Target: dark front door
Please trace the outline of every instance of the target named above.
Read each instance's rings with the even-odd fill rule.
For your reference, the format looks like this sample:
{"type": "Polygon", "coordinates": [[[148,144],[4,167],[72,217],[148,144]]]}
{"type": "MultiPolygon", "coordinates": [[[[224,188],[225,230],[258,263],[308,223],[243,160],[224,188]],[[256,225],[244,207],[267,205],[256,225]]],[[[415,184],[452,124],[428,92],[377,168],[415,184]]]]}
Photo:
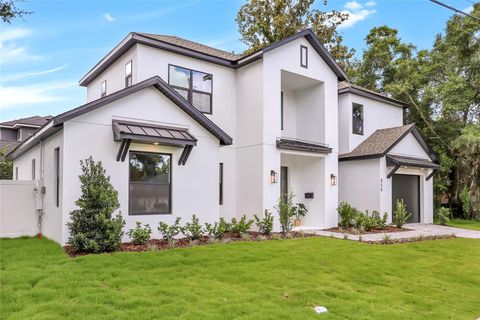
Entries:
{"type": "Polygon", "coordinates": [[[288,193],[288,167],[283,166],[281,167],[280,180],[280,185],[281,189],[280,192],[282,197],[286,198],[286,196],[288,193]]]}
{"type": "Polygon", "coordinates": [[[392,178],[392,212],[394,216],[396,203],[397,199],[403,199],[406,205],[407,211],[411,213],[411,215],[407,222],[410,223],[420,223],[420,197],[419,176],[415,175],[408,175],[394,174],[392,178]]]}

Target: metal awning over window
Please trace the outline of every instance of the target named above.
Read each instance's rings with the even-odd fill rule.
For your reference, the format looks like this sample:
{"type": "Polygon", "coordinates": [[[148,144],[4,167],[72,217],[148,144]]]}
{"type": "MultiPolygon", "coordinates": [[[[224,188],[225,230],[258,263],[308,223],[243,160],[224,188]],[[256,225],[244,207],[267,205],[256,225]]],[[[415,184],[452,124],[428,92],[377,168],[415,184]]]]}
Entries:
{"type": "Polygon", "coordinates": [[[137,143],[161,145],[180,147],[184,147],[184,149],[178,163],[180,165],[185,165],[186,162],[193,148],[197,143],[197,139],[185,128],[162,126],[145,123],[130,122],[118,120],[114,120],[112,123],[112,127],[115,141],[120,141],[122,142],[118,151],[116,160],[124,162],[131,142],[137,143]]]}
{"type": "Polygon", "coordinates": [[[277,139],[276,144],[277,148],[282,149],[295,151],[299,151],[316,153],[327,154],[332,152],[332,149],[326,145],[318,143],[303,141],[304,140],[280,138],[282,139],[277,139]]]}
{"type": "Polygon", "coordinates": [[[423,168],[428,169],[432,169],[432,173],[425,179],[428,180],[433,176],[434,171],[439,169],[440,165],[431,161],[427,159],[395,155],[386,155],[387,166],[392,166],[394,167],[387,176],[389,179],[401,166],[408,167],[423,168]]]}

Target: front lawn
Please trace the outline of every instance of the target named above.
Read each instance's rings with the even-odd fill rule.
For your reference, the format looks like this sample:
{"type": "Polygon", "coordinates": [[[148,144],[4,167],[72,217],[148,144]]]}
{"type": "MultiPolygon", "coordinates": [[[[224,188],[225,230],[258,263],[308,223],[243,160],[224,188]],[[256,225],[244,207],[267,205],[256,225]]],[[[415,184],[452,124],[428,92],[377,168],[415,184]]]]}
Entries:
{"type": "Polygon", "coordinates": [[[454,219],[452,220],[450,220],[447,225],[454,227],[469,229],[476,230],[480,231],[480,221],[474,220],[454,219]]]}
{"type": "Polygon", "coordinates": [[[27,239],[0,240],[1,283],[0,310],[2,319],[231,319],[473,319],[480,317],[480,275],[480,241],[469,239],[436,240],[396,245],[372,245],[350,241],[317,237],[301,239],[220,244],[162,251],[134,252],[82,256],[72,259],[67,256],[61,247],[47,240],[27,239]],[[328,314],[316,315],[312,309],[316,304],[329,308],[328,314]]]}

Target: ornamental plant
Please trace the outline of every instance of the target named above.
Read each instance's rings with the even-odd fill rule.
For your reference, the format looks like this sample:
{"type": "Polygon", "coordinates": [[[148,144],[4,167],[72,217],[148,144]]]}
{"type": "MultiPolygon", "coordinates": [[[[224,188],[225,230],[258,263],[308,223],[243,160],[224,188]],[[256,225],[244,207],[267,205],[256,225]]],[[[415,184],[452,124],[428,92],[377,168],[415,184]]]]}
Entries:
{"type": "Polygon", "coordinates": [[[235,217],[231,219],[231,224],[230,231],[237,234],[241,235],[247,233],[254,222],[253,220],[249,219],[247,219],[246,215],[244,215],[237,221],[235,217]]]}
{"type": "Polygon", "coordinates": [[[407,210],[403,199],[397,199],[396,202],[396,206],[394,211],[394,215],[393,222],[398,228],[401,228],[406,222],[411,215],[407,210]]]}
{"type": "Polygon", "coordinates": [[[293,193],[289,193],[279,197],[276,207],[275,208],[279,215],[279,217],[282,233],[286,233],[292,230],[292,219],[296,214],[296,207],[293,203],[293,197],[294,197],[293,193]]]}
{"type": "Polygon", "coordinates": [[[272,213],[265,209],[264,214],[262,218],[260,218],[256,215],[254,215],[254,217],[255,223],[260,233],[264,235],[270,235],[273,229],[274,218],[272,213]]]}
{"type": "Polygon", "coordinates": [[[147,244],[149,241],[151,237],[152,230],[149,225],[150,224],[146,224],[143,228],[141,222],[136,221],[136,226],[134,229],[130,229],[128,233],[129,237],[131,238],[133,243],[139,245],[147,244]]]}
{"type": "Polygon", "coordinates": [[[343,203],[342,201],[337,209],[340,219],[339,225],[344,228],[348,228],[354,226],[358,217],[358,213],[357,209],[353,207],[347,202],[343,201],[343,203]]]}
{"type": "Polygon", "coordinates": [[[111,252],[119,250],[121,243],[122,236],[124,235],[123,229],[125,222],[120,213],[113,217],[113,213],[119,208],[118,194],[110,182],[110,178],[103,167],[101,162],[95,162],[91,156],[89,158],[80,161],[81,169],[82,173],[79,177],[81,185],[81,197],[74,203],[80,208],[70,212],[71,221],[67,225],[70,232],[70,236],[68,243],[80,252],[90,253],[111,252]]]}
{"type": "Polygon", "coordinates": [[[164,222],[160,222],[158,228],[159,231],[162,235],[164,240],[167,240],[168,242],[172,242],[175,238],[181,231],[182,229],[180,225],[181,218],[177,217],[173,225],[170,225],[164,222]]]}
{"type": "Polygon", "coordinates": [[[186,224],[185,226],[181,228],[181,231],[185,237],[191,240],[195,240],[200,238],[203,234],[204,230],[202,226],[199,222],[199,219],[195,216],[197,215],[192,215],[192,221],[186,224]]]}
{"type": "Polygon", "coordinates": [[[447,225],[450,220],[450,209],[445,207],[439,207],[436,213],[436,219],[439,224],[443,225],[447,225]]]}

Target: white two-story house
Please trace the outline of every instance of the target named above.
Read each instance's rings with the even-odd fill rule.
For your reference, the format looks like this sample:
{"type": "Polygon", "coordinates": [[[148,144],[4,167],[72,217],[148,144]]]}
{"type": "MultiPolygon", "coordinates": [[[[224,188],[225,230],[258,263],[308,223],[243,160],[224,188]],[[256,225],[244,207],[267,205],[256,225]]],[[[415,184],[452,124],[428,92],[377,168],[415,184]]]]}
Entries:
{"type": "Polygon", "coordinates": [[[261,215],[265,209],[273,211],[279,197],[286,192],[294,193],[296,202],[303,202],[310,211],[301,223],[304,228],[325,228],[337,226],[338,220],[336,209],[340,201],[349,201],[360,209],[380,210],[391,215],[393,199],[398,196],[407,197],[410,179],[396,179],[408,175],[416,177],[418,197],[406,200],[413,209],[418,201],[419,222],[432,222],[432,187],[430,175],[437,166],[435,157],[413,126],[403,126],[403,103],[348,84],[344,73],[311,30],[306,30],[249,55],[241,56],[173,36],[131,33],[80,80],[80,85],[87,88],[87,103],[57,116],[9,154],[20,179],[30,179],[33,159],[42,164],[37,175],[45,193],[41,196],[45,213],[43,231],[45,235],[65,244],[69,236],[66,224],[80,194],[80,160],[93,156],[94,161],[101,161],[119,195],[120,208],[129,229],[138,221],[155,226],[161,221],[172,223],[177,216],[186,221],[195,213],[202,222],[213,222],[221,218],[261,215]]]}

